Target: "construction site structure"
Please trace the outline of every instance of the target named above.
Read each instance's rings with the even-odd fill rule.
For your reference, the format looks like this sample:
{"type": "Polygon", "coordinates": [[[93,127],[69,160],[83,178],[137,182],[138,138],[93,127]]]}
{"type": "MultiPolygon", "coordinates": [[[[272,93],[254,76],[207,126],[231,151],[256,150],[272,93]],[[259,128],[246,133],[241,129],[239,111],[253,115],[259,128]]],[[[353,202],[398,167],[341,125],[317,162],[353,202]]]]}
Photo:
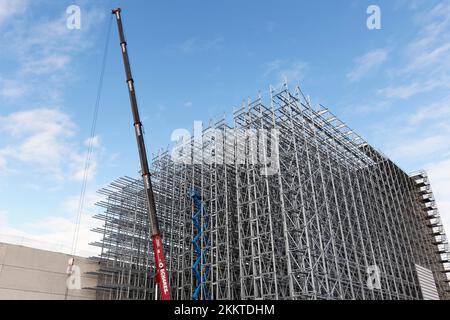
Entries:
{"type": "MultiPolygon", "coordinates": [[[[172,295],[174,299],[414,299],[448,299],[450,272],[448,244],[426,173],[420,172],[408,175],[386,156],[374,148],[324,106],[313,106],[298,87],[291,91],[286,84],[279,89],[270,88],[267,103],[261,95],[233,111],[232,124],[224,118],[204,129],[199,137],[191,137],[170,151],[160,152],[152,161],[152,174],[156,206],[166,257],[172,295]]],[[[92,244],[101,248],[100,257],[93,258],[99,262],[97,293],[98,299],[155,299],[155,263],[147,253],[151,246],[143,181],[123,176],[98,192],[106,197],[98,205],[105,210],[94,217],[103,221],[103,227],[92,230],[102,235],[102,240],[92,244]]]]}

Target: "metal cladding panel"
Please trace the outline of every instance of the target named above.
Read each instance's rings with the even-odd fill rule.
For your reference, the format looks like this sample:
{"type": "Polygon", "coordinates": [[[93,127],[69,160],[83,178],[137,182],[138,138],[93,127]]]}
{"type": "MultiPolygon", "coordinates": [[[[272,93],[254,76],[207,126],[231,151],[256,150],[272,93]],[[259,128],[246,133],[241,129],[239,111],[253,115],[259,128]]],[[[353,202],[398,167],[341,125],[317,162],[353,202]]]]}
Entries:
{"type": "Polygon", "coordinates": [[[433,275],[431,270],[428,269],[420,266],[419,265],[415,265],[418,276],[421,289],[424,301],[425,300],[439,300],[439,296],[437,290],[433,275]]]}

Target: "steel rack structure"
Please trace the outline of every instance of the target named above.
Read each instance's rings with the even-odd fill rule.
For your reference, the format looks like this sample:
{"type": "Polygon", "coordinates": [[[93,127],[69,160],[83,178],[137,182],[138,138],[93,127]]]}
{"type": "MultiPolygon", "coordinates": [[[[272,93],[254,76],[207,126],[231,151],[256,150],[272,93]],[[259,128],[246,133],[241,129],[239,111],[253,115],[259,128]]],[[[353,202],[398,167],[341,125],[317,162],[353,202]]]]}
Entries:
{"type": "MultiPolygon", "coordinates": [[[[162,152],[153,158],[151,170],[158,216],[165,248],[173,299],[191,299],[199,284],[193,268],[197,255],[192,242],[198,233],[191,217],[197,210],[189,194],[189,190],[197,190],[207,214],[199,217],[198,222],[208,235],[207,243],[199,238],[199,249],[205,250],[204,265],[208,275],[201,274],[202,286],[198,299],[373,299],[381,300],[425,298],[416,266],[431,270],[440,299],[449,299],[449,248],[427,177],[424,172],[408,175],[386,156],[376,150],[325,107],[313,106],[298,87],[291,91],[286,84],[278,91],[270,87],[268,103],[264,102],[261,94],[234,110],[232,123],[228,123],[225,118],[204,128],[200,138],[192,137],[172,150],[162,152]],[[375,286],[370,284],[368,271],[376,268],[379,282],[375,286]]],[[[103,235],[103,241],[93,244],[100,246],[98,295],[102,299],[155,299],[153,259],[148,255],[149,241],[143,187],[141,181],[124,177],[99,192],[107,197],[100,204],[106,212],[95,217],[104,221],[104,227],[93,230],[103,235]]]]}

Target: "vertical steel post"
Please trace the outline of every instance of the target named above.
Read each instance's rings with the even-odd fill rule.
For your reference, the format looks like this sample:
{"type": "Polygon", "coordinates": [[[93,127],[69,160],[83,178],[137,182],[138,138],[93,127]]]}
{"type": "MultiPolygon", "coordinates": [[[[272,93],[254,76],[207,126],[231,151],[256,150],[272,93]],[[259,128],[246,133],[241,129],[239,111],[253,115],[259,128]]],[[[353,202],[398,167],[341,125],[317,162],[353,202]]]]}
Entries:
{"type": "Polygon", "coordinates": [[[153,192],[147,157],[143,134],[142,125],[139,114],[131,70],[127,49],[127,44],[125,40],[121,17],[121,8],[116,8],[111,11],[116,17],[123,59],[128,87],[130,102],[132,111],[137,142],[139,153],[142,175],[148,206],[148,212],[150,228],[150,232],[153,245],[157,279],[160,289],[162,300],[171,300],[169,284],[165,261],[163,245],[159,229],[153,192]]]}

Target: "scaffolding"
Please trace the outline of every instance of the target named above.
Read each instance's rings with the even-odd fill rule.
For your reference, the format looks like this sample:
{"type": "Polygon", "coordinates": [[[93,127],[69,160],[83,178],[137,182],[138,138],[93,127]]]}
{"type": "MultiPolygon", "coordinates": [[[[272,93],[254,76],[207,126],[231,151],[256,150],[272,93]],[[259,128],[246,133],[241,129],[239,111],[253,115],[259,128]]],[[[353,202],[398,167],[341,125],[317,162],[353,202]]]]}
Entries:
{"type": "MultiPolygon", "coordinates": [[[[372,147],[329,110],[321,105],[313,107],[298,86],[292,91],[285,84],[279,91],[270,87],[268,103],[264,103],[261,95],[233,111],[233,122],[228,124],[225,118],[204,128],[200,137],[191,137],[170,151],[166,150],[153,158],[152,165],[155,197],[174,299],[395,299],[422,299],[423,295],[415,265],[431,270],[441,299],[449,298],[449,248],[426,175],[423,171],[410,176],[384,155],[372,147]],[[368,285],[368,270],[374,265],[379,272],[379,285],[375,288],[368,285]],[[192,190],[196,192],[204,213],[190,194],[192,190]],[[198,237],[200,230],[207,236],[198,237]]],[[[100,299],[155,299],[153,258],[149,253],[150,247],[142,182],[125,176],[99,192],[107,198],[98,204],[106,210],[95,217],[104,221],[104,227],[93,230],[103,235],[103,241],[92,244],[100,247],[97,293],[100,299]]]]}

